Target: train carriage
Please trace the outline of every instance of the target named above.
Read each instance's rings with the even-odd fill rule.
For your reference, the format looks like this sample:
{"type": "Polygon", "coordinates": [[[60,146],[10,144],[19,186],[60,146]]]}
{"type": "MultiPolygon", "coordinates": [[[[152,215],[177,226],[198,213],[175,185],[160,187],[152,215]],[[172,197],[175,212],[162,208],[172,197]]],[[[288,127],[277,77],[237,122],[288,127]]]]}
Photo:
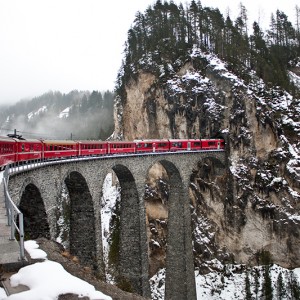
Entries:
{"type": "Polygon", "coordinates": [[[133,141],[136,143],[136,151],[137,153],[150,152],[165,152],[169,151],[169,140],[137,140],[133,141]]]}
{"type": "Polygon", "coordinates": [[[10,138],[6,137],[0,137],[0,170],[4,169],[5,166],[12,163],[16,162],[16,141],[10,138]]]}
{"type": "Polygon", "coordinates": [[[79,145],[77,146],[79,146],[78,153],[79,151],[79,156],[86,156],[103,155],[108,153],[108,144],[107,142],[99,141],[77,141],[79,145]]]}
{"type": "Polygon", "coordinates": [[[39,160],[42,158],[42,143],[40,140],[34,139],[29,139],[23,140],[15,139],[16,143],[16,161],[21,162],[26,162],[30,161],[39,160]]]}
{"type": "Polygon", "coordinates": [[[224,149],[225,147],[225,141],[222,139],[202,139],[201,142],[201,149],[204,150],[220,149],[224,149]]]}
{"type": "Polygon", "coordinates": [[[77,142],[69,140],[62,141],[64,140],[44,140],[42,141],[43,145],[43,158],[46,159],[54,159],[61,158],[66,157],[64,158],[74,157],[78,156],[79,152],[79,146],[78,142],[77,142]]]}
{"type": "Polygon", "coordinates": [[[127,142],[115,141],[113,142],[108,142],[108,153],[111,154],[120,154],[131,153],[135,153],[136,151],[136,146],[134,142],[127,142]]]}
{"type": "Polygon", "coordinates": [[[201,150],[201,140],[199,139],[185,139],[187,140],[181,139],[170,139],[170,151],[188,151],[195,150],[193,151],[201,150]]]}

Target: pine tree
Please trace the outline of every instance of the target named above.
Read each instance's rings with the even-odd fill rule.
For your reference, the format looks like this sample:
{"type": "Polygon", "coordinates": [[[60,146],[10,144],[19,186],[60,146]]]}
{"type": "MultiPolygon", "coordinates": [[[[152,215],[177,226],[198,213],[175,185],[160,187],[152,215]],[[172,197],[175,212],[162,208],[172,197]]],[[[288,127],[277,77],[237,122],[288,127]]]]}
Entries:
{"type": "Polygon", "coordinates": [[[297,279],[293,271],[291,271],[290,274],[290,281],[289,279],[291,293],[292,299],[299,300],[300,298],[300,287],[297,279]]]}
{"type": "Polygon", "coordinates": [[[283,281],[282,272],[280,272],[277,279],[277,298],[279,299],[283,299],[284,296],[285,298],[286,292],[285,294],[285,289],[283,281]]]}
{"type": "Polygon", "coordinates": [[[247,300],[251,300],[252,298],[250,287],[249,273],[247,272],[246,271],[245,283],[246,299],[247,300]]]}
{"type": "Polygon", "coordinates": [[[263,291],[263,295],[265,300],[272,300],[273,296],[272,282],[270,276],[269,269],[269,265],[266,265],[264,268],[264,276],[263,291]]]}

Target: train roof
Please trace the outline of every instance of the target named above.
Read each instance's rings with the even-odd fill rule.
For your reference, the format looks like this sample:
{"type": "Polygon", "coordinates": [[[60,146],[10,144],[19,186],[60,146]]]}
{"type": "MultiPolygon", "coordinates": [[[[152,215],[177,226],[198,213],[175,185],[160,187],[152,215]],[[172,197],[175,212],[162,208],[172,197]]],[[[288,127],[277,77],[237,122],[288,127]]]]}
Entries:
{"type": "Polygon", "coordinates": [[[70,140],[43,140],[41,141],[45,144],[56,145],[76,145],[77,143],[77,142],[70,140]]]}
{"type": "Polygon", "coordinates": [[[81,144],[100,144],[107,143],[106,141],[94,140],[77,140],[79,141],[75,141],[81,144]]]}
{"type": "Polygon", "coordinates": [[[23,143],[27,143],[25,142],[30,143],[40,143],[43,141],[36,139],[21,139],[13,138],[16,142],[23,143]]]}
{"type": "Polygon", "coordinates": [[[196,141],[200,141],[200,139],[196,138],[198,139],[169,139],[170,142],[187,142],[196,141]]]}
{"type": "Polygon", "coordinates": [[[25,142],[34,143],[41,143],[41,141],[37,139],[21,139],[15,138],[4,136],[0,136],[0,141],[10,142],[14,142],[27,143],[25,142]]]}
{"type": "Polygon", "coordinates": [[[113,144],[122,144],[127,143],[125,144],[134,143],[134,141],[133,141],[109,141],[106,143],[113,144]]]}
{"type": "Polygon", "coordinates": [[[11,138],[6,136],[0,136],[0,141],[4,141],[9,142],[9,141],[13,142],[15,140],[11,138]]]}
{"type": "Polygon", "coordinates": [[[167,142],[170,140],[166,139],[145,139],[137,140],[139,139],[133,141],[136,142],[143,142],[147,143],[154,142],[167,142]]]}

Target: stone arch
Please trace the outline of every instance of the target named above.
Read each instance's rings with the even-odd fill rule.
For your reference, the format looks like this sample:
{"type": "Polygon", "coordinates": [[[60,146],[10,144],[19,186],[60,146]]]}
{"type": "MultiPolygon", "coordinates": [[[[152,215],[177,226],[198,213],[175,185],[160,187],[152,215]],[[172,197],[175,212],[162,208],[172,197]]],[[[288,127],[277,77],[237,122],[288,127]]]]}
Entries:
{"type": "Polygon", "coordinates": [[[64,181],[68,190],[70,199],[70,226],[69,241],[70,253],[78,257],[81,263],[91,267],[96,270],[98,268],[96,252],[96,246],[95,223],[93,200],[86,180],[78,171],[70,171],[64,181]]]}
{"type": "Polygon", "coordinates": [[[165,299],[196,299],[196,293],[193,261],[192,244],[191,218],[189,205],[188,188],[185,183],[179,167],[176,166],[174,162],[165,159],[155,161],[155,163],[159,163],[163,166],[167,173],[169,189],[168,202],[168,213],[167,228],[168,226],[167,239],[166,268],[165,293],[165,299]]]}
{"type": "Polygon", "coordinates": [[[143,272],[142,245],[142,234],[146,234],[142,230],[142,226],[140,218],[140,203],[135,179],[132,173],[126,166],[119,164],[112,166],[112,169],[118,178],[121,190],[120,216],[119,225],[119,232],[117,229],[117,235],[115,236],[119,256],[117,260],[119,276],[117,279],[119,286],[124,289],[128,289],[136,292],[140,294],[144,294],[144,283],[142,277],[143,272]]]}
{"type": "Polygon", "coordinates": [[[20,211],[23,213],[24,225],[25,239],[36,239],[42,237],[50,238],[50,230],[44,203],[39,189],[32,179],[27,179],[24,183],[21,192],[21,196],[19,206],[20,211]]]}

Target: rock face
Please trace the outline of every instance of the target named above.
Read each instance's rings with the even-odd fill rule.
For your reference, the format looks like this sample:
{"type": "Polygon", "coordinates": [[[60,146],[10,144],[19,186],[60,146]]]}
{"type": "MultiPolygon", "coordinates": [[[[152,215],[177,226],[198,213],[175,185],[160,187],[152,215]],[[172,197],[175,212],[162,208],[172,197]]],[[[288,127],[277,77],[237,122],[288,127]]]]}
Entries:
{"type": "MultiPolygon", "coordinates": [[[[131,79],[125,86],[124,98],[117,98],[115,119],[116,136],[129,140],[140,138],[207,138],[217,136],[225,137],[228,160],[227,175],[222,177],[214,175],[214,168],[209,161],[200,163],[197,170],[192,171],[190,191],[193,219],[193,231],[195,263],[204,272],[211,268],[209,263],[214,257],[220,260],[255,265],[260,263],[260,253],[269,252],[273,262],[287,268],[300,266],[299,248],[300,244],[300,183],[299,123],[300,101],[277,87],[269,88],[250,71],[250,84],[246,84],[226,69],[225,65],[215,57],[195,50],[177,72],[159,76],[140,70],[136,80],[131,79]]],[[[146,199],[149,232],[150,254],[155,257],[151,274],[164,265],[164,247],[157,247],[157,242],[161,244],[165,232],[161,222],[167,220],[167,211],[162,194],[163,185],[154,187],[149,175],[148,189],[156,190],[152,199],[146,199]],[[155,233],[159,240],[153,239],[155,233]]],[[[161,170],[160,177],[167,187],[167,179],[161,170]]]]}

